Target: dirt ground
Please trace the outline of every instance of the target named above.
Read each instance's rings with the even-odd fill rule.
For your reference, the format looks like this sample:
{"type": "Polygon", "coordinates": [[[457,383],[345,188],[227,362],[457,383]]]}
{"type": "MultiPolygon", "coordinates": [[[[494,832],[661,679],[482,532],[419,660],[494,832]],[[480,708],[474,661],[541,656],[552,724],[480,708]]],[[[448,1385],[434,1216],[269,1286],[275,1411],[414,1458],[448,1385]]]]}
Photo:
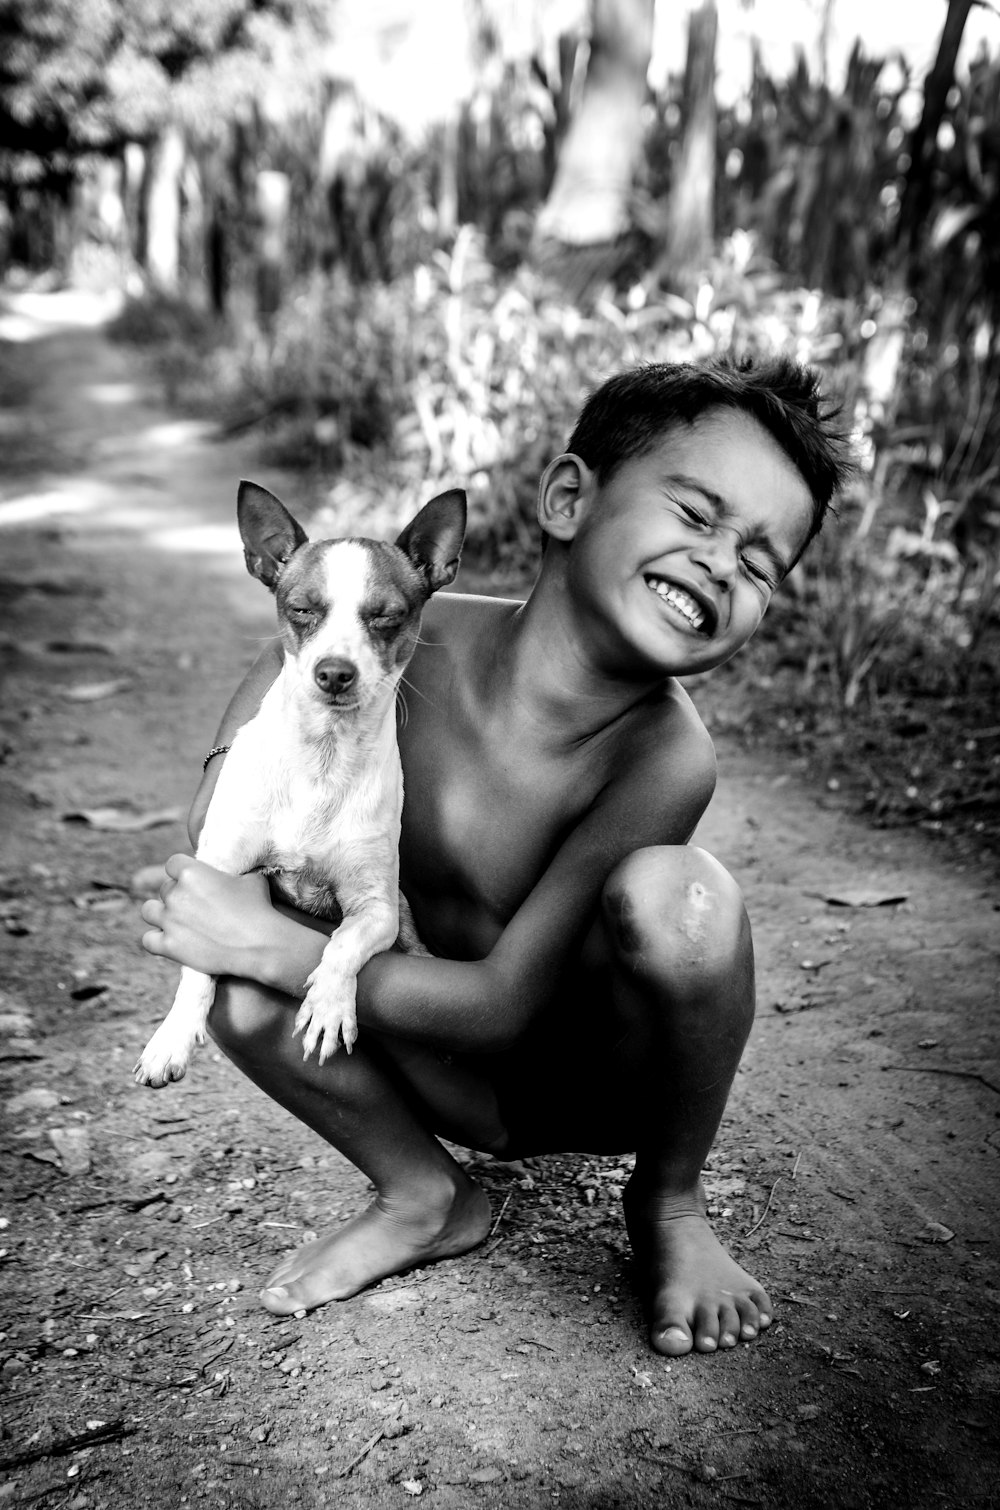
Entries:
{"type": "Polygon", "coordinates": [[[994,1197],[1000,1143],[997,1002],[1000,906],[986,863],[918,831],[875,832],[774,761],[721,744],[722,784],[701,836],[742,881],[755,923],[760,963],[758,1021],[707,1176],[719,1231],[776,1300],[777,1321],[763,1341],[719,1356],[667,1361],[647,1351],[618,1203],[626,1162],[569,1155],[512,1166],[476,1160],[496,1214],[490,1239],[471,1255],[411,1274],[301,1320],[270,1317],[255,1292],[282,1252],[365,1201],[364,1179],[205,1049],[184,1084],[158,1095],[133,1085],[130,1066],[171,997],[174,972],[140,952],[136,874],[185,844],[182,816],[223,704],[271,624],[269,599],[244,573],[234,522],[235,481],[248,473],[300,500],[303,487],[259,466],[248,448],[164,413],[134,354],[106,343],[91,302],[19,295],[0,308],[0,334],[16,337],[26,382],[39,381],[31,407],[0,413],[0,449],[14,435],[35,459],[0,488],[0,647],[4,668],[0,893],[4,963],[0,1019],[2,1231],[0,1506],[396,1506],[421,1497],[430,1507],[917,1507],[998,1505],[997,1232],[994,1197]]]}

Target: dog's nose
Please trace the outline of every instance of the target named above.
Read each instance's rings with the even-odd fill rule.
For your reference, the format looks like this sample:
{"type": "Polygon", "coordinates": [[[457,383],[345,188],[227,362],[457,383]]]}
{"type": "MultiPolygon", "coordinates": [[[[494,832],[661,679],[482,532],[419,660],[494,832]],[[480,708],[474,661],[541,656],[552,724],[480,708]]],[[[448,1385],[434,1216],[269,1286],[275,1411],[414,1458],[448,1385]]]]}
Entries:
{"type": "Polygon", "coordinates": [[[331,696],[344,693],[350,690],[357,678],[358,670],[353,662],[343,657],[326,657],[317,662],[313,674],[316,684],[324,694],[331,696]]]}

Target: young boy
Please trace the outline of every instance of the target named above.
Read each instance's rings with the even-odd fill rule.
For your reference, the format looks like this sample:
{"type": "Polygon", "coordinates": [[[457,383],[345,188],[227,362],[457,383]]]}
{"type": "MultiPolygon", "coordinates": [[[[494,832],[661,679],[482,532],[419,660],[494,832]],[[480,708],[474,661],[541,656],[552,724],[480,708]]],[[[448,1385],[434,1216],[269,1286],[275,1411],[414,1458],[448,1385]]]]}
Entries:
{"type": "MultiPolygon", "coordinates": [[[[369,1208],[282,1262],[261,1295],[267,1309],[282,1314],[348,1297],[389,1274],[474,1248],[490,1230],[488,1198],[438,1141],[439,1137],[507,1159],[555,1151],[637,1154],[623,1204],[655,1350],[670,1355],[732,1347],[770,1325],[772,1308],[763,1288],[730,1257],[708,1226],[700,1178],[754,1017],[754,964],[749,926],[736,883],[712,857],[688,842],[714,791],[713,745],[676,677],[719,666],[752,637],[776,588],[814,535],[846,470],[843,441],[820,411],[815,374],[779,359],[759,365],[653,365],[613,377],[587,401],[566,451],[546,467],[537,507],[546,549],[527,602],[441,594],[427,605],[399,736],[406,789],[401,848],[402,886],[432,958],[380,953],[358,978],[359,1044],[320,1067],[292,1034],[295,1009],[325,943],[315,921],[272,906],[263,876],[228,877],[186,856],[171,857],[161,898],[143,905],[145,949],[221,977],[210,1031],[239,1069],[365,1172],[377,1191],[369,1208]]],[[[223,746],[254,710],[280,664],[278,649],[266,651],[239,688],[217,735],[223,746]]],[[[196,835],[222,756],[210,762],[190,820],[196,835]]]]}

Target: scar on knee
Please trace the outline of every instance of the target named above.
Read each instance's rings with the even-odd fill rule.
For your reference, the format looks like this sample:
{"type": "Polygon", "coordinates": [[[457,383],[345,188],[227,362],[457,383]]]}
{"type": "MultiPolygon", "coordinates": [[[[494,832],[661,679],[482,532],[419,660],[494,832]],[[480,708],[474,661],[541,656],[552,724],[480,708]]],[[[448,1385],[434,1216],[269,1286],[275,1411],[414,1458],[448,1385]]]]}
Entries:
{"type": "Polygon", "coordinates": [[[683,915],[681,925],[684,932],[692,941],[699,941],[704,938],[706,927],[706,914],[710,909],[714,896],[702,882],[695,880],[688,884],[686,898],[688,905],[683,915]]]}

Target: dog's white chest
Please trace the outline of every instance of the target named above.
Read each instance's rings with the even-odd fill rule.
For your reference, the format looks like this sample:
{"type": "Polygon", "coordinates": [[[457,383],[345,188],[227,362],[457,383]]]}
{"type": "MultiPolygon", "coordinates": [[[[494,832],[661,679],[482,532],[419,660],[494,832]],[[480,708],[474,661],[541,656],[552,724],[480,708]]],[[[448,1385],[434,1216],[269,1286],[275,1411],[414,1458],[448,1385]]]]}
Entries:
{"type": "Polygon", "coordinates": [[[402,775],[398,755],[394,754],[392,759],[379,762],[352,782],[346,790],[340,782],[316,783],[293,776],[282,791],[276,794],[269,818],[269,845],[274,857],[268,863],[283,870],[293,870],[304,865],[326,874],[334,883],[344,875],[352,873],[364,856],[371,856],[372,847],[398,846],[402,795],[402,775]]]}
{"type": "Polygon", "coordinates": [[[240,731],[223,768],[207,816],[200,849],[213,850],[217,842],[236,843],[242,870],[261,869],[276,875],[281,892],[304,909],[327,915],[333,911],[332,900],[366,887],[365,876],[377,877],[391,889],[397,884],[402,785],[401,764],[391,724],[385,738],[363,747],[343,744],[332,761],[319,761],[292,738],[270,709],[263,710],[240,731]]]}

